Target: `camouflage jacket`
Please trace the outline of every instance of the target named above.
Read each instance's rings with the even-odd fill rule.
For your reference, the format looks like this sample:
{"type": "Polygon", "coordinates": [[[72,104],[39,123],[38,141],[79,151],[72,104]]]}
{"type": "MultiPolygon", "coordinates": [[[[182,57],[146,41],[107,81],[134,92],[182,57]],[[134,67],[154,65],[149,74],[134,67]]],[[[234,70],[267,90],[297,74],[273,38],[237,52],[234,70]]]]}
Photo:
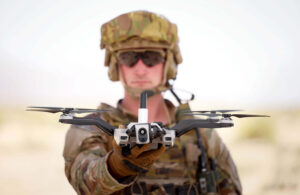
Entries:
{"type": "MultiPolygon", "coordinates": [[[[112,177],[108,169],[107,160],[112,148],[112,138],[93,126],[78,126],[72,125],[69,130],[66,136],[65,146],[63,155],[65,160],[65,173],[70,183],[78,194],[197,194],[196,185],[196,180],[198,157],[201,153],[197,146],[197,139],[196,132],[192,131],[176,139],[174,147],[167,149],[147,173],[134,177],[125,178],[123,181],[119,181],[112,177]]],[[[211,129],[199,129],[208,158],[215,159],[218,176],[216,183],[218,194],[241,194],[242,191],[240,182],[236,168],[228,150],[216,132],[211,129]]],[[[127,124],[133,121],[137,121],[137,117],[125,110],[119,101],[117,109],[102,102],[98,109],[113,109],[113,112],[101,113],[101,117],[99,114],[93,114],[94,117],[100,117],[114,126],[122,124],[127,124]]],[[[188,116],[182,116],[179,111],[190,109],[186,103],[176,108],[172,103],[166,100],[165,104],[170,114],[169,125],[172,125],[188,116]]]]}

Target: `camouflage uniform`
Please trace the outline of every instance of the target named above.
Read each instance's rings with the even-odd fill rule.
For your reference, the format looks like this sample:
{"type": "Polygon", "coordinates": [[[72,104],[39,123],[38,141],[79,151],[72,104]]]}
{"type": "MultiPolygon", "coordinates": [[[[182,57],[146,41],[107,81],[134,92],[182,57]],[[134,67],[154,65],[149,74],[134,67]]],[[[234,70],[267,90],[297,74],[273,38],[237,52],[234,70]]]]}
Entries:
{"type": "MultiPolygon", "coordinates": [[[[195,131],[191,131],[185,135],[176,139],[175,146],[166,150],[162,155],[159,160],[154,163],[152,167],[146,174],[142,174],[136,177],[128,177],[119,182],[112,177],[108,169],[107,160],[112,148],[112,141],[113,137],[108,136],[96,127],[92,126],[78,126],[72,125],[67,134],[64,151],[65,165],[65,171],[67,178],[78,194],[196,194],[196,183],[195,179],[197,172],[198,157],[201,153],[197,146],[195,131]]],[[[218,194],[241,194],[241,186],[235,165],[234,164],[228,150],[216,132],[211,129],[201,129],[200,131],[205,148],[209,158],[216,160],[218,177],[217,182],[218,194]]],[[[106,104],[101,104],[99,109],[113,109],[113,112],[104,113],[100,115],[95,114],[88,117],[100,117],[115,126],[128,123],[137,120],[136,116],[123,109],[119,101],[118,107],[114,108],[106,104]]],[[[179,114],[181,110],[189,109],[188,104],[183,104],[176,109],[170,101],[165,100],[165,103],[171,117],[169,123],[170,126],[185,118],[179,114]]]]}

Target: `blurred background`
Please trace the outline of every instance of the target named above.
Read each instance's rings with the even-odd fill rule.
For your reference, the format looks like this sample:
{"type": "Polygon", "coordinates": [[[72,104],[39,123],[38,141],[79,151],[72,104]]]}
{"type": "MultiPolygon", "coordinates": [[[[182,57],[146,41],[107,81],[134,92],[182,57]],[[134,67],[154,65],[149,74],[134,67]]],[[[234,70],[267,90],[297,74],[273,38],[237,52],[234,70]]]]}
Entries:
{"type": "MultiPolygon", "coordinates": [[[[101,24],[123,13],[135,10],[146,10],[162,14],[178,26],[181,49],[184,61],[179,67],[175,88],[193,92],[196,97],[191,103],[192,109],[245,109],[247,113],[272,115],[269,119],[245,119],[235,120],[235,128],[217,130],[230,150],[239,171],[245,195],[270,194],[300,194],[300,76],[299,56],[300,46],[300,2],[295,0],[280,1],[276,0],[247,1],[239,0],[220,1],[198,0],[172,1],[168,0],[162,1],[153,0],[147,2],[137,1],[95,0],[83,1],[75,0],[53,1],[37,0],[1,0],[0,5],[0,138],[0,194],[75,194],[64,175],[64,161],[62,155],[65,134],[69,126],[58,123],[59,114],[33,113],[23,111],[28,106],[54,106],[95,108],[102,101],[114,106],[123,93],[121,83],[109,81],[104,63],[104,52],[99,49],[101,24]]],[[[165,98],[171,98],[167,91],[165,98]]]]}

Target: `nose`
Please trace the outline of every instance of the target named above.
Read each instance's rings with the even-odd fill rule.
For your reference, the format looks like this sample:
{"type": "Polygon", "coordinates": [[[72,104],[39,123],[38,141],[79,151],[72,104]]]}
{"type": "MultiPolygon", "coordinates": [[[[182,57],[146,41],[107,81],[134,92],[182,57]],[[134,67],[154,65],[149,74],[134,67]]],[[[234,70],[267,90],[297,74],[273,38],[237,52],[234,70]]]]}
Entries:
{"type": "Polygon", "coordinates": [[[146,74],[147,72],[147,67],[141,59],[137,60],[139,61],[134,65],[135,74],[139,76],[142,76],[146,74]]]}

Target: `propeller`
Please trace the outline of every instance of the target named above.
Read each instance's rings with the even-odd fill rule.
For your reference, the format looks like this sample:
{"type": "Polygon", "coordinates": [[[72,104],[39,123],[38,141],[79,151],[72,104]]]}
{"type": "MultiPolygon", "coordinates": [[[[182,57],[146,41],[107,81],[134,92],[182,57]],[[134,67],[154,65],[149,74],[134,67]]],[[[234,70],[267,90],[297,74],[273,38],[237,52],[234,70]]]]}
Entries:
{"type": "Polygon", "coordinates": [[[72,108],[54,107],[47,107],[31,106],[32,107],[27,107],[26,111],[37,111],[44,112],[55,113],[62,112],[63,114],[78,113],[96,113],[107,112],[111,110],[101,110],[95,109],[77,108],[72,108]]]}
{"type": "Polygon", "coordinates": [[[239,118],[254,117],[271,117],[267,115],[259,115],[245,114],[222,114],[222,115],[224,118],[233,117],[231,116],[239,118]]]}
{"type": "Polygon", "coordinates": [[[217,112],[222,113],[232,112],[239,111],[244,111],[242,110],[200,110],[198,111],[184,111],[184,113],[208,113],[206,112],[215,113],[219,113],[217,112]]]}
{"type": "Polygon", "coordinates": [[[225,114],[221,113],[223,114],[215,113],[186,113],[186,115],[200,115],[204,116],[213,117],[220,116],[226,118],[235,117],[239,118],[254,117],[269,117],[271,116],[265,115],[260,115],[244,114],[231,114],[223,113],[225,114]]]}

